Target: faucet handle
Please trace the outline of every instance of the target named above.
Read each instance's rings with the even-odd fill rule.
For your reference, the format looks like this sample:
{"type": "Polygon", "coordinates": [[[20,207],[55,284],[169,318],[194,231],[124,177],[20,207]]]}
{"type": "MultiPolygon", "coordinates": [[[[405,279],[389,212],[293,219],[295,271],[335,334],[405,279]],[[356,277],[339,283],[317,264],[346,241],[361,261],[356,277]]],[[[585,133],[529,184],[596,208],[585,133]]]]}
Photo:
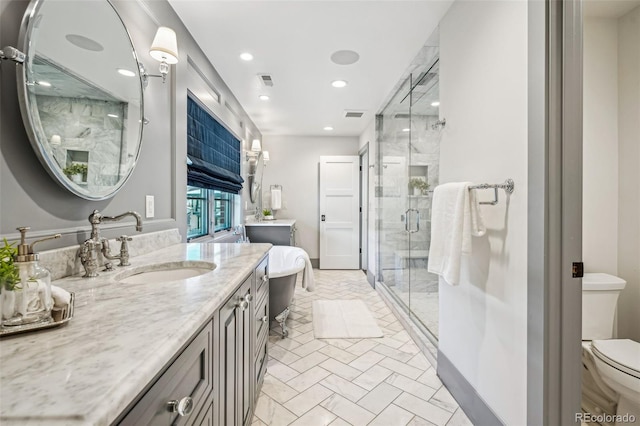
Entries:
{"type": "Polygon", "coordinates": [[[129,260],[128,241],[132,241],[132,237],[126,235],[122,235],[115,240],[121,242],[120,253],[119,257],[120,261],[119,266],[130,266],[129,260]]]}

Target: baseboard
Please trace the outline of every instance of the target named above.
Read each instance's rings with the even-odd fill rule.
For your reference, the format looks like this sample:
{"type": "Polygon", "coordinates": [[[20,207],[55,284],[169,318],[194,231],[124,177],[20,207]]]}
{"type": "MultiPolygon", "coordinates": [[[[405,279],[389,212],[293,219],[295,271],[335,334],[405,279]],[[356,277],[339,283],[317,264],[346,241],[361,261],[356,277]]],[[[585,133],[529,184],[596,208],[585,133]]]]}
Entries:
{"type": "Polygon", "coordinates": [[[505,425],[479,395],[473,387],[446,356],[438,349],[437,360],[437,373],[441,380],[474,425],[505,425]]]}
{"type": "Polygon", "coordinates": [[[319,258],[311,258],[310,260],[313,268],[319,269],[319,258]]]}
{"type": "Polygon", "coordinates": [[[367,280],[372,287],[373,288],[375,289],[375,275],[369,270],[366,271],[367,276],[367,280]]]}

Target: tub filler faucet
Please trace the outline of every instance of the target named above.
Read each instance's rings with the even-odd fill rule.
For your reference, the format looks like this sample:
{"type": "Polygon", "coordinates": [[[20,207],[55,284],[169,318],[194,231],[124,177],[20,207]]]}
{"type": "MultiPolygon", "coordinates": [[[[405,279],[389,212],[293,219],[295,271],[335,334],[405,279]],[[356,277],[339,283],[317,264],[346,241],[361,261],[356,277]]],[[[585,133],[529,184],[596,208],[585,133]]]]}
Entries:
{"type": "MultiPolygon", "coordinates": [[[[120,255],[112,255],[111,253],[108,239],[100,236],[100,230],[99,225],[105,221],[117,221],[127,216],[133,216],[136,220],[136,231],[142,232],[142,218],[137,212],[131,211],[115,216],[104,216],[98,210],[94,210],[88,219],[91,225],[91,235],[89,239],[85,240],[81,246],[79,256],[82,264],[85,269],[85,273],[84,277],[94,277],[98,276],[98,253],[102,253],[105,259],[112,260],[120,260],[119,266],[129,266],[129,261],[128,242],[132,239],[124,234],[116,239],[121,242],[120,255]]],[[[105,262],[105,270],[112,270],[112,266],[111,262],[105,262]]]]}

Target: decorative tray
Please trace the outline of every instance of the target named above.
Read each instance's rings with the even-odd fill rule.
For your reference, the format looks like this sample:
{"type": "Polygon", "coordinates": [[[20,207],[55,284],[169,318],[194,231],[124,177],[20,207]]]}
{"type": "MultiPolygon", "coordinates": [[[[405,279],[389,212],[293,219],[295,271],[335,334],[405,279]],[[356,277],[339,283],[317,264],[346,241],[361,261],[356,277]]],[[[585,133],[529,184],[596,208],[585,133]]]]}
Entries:
{"type": "Polygon", "coordinates": [[[73,292],[70,292],[70,301],[68,306],[61,310],[56,310],[52,311],[52,321],[45,323],[26,324],[24,325],[0,328],[0,337],[38,330],[55,327],[65,324],[73,318],[74,310],[74,302],[75,296],[73,292]]]}

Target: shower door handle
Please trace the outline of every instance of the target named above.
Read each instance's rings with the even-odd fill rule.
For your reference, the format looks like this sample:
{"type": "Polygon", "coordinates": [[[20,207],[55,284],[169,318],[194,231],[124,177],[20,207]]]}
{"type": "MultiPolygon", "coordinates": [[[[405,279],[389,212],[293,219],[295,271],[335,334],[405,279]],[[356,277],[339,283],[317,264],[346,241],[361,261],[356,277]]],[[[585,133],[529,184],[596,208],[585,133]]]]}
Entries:
{"type": "Polygon", "coordinates": [[[420,214],[419,210],[412,208],[406,210],[404,217],[405,219],[405,231],[409,233],[415,233],[419,231],[420,227],[420,214]],[[409,226],[409,216],[412,211],[416,211],[416,229],[410,229],[409,226]]]}

